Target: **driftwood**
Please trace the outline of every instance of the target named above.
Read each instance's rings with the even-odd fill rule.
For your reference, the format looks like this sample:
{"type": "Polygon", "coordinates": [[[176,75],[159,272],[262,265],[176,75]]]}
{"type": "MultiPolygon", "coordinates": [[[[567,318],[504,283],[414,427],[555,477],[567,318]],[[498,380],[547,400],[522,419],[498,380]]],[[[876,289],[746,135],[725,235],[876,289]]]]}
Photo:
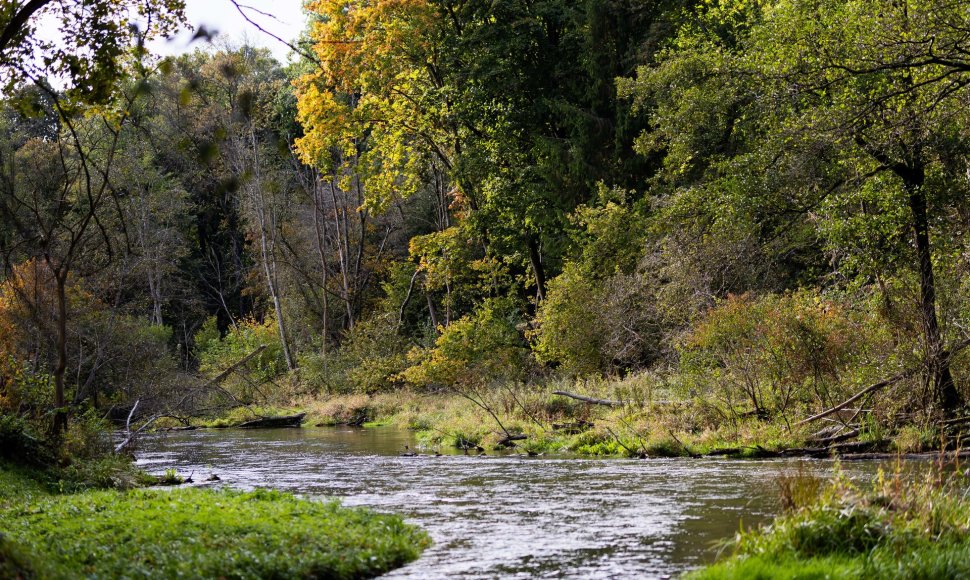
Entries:
{"type": "Polygon", "coordinates": [[[872,460],[894,460],[898,459],[913,460],[932,460],[951,461],[957,459],[965,459],[970,458],[970,450],[962,450],[964,451],[940,452],[910,453],[865,453],[847,454],[841,457],[842,461],[849,460],[853,461],[872,460]]]}
{"type": "Polygon", "coordinates": [[[604,399],[598,399],[564,391],[553,391],[553,395],[563,396],[584,402],[592,404],[607,406],[623,406],[629,404],[629,402],[604,399]]]}
{"type": "Polygon", "coordinates": [[[801,421],[794,425],[801,426],[835,413],[844,409],[856,401],[869,394],[901,380],[913,374],[914,370],[908,370],[889,378],[874,384],[864,389],[838,405],[801,421]]]}
{"type": "Polygon", "coordinates": [[[240,424],[237,428],[270,428],[299,427],[307,413],[300,413],[295,415],[268,417],[263,417],[240,424]]]}
{"type": "Polygon", "coordinates": [[[509,447],[513,446],[513,441],[527,440],[527,435],[523,434],[509,434],[504,438],[499,441],[496,445],[502,447],[509,447]]]}
{"type": "Polygon", "coordinates": [[[837,434],[826,437],[816,438],[810,439],[809,442],[815,444],[832,444],[842,442],[857,437],[860,433],[859,429],[852,429],[852,430],[842,434],[837,434]]]}

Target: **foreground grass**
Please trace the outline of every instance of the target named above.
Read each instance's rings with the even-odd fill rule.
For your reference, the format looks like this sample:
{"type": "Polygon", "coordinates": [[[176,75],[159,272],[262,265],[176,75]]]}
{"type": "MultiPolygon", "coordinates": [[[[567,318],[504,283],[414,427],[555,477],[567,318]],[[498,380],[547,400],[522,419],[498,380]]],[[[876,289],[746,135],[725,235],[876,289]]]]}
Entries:
{"type": "Polygon", "coordinates": [[[281,492],[259,490],[247,493],[224,490],[181,489],[175,490],[88,491],[71,494],[52,493],[41,475],[3,464],[0,475],[0,577],[20,578],[154,578],[195,577],[218,578],[352,578],[373,577],[415,559],[430,542],[426,534],[395,516],[341,507],[338,503],[303,500],[281,492]]]}
{"type": "Polygon", "coordinates": [[[921,482],[901,474],[899,467],[891,478],[881,477],[872,485],[861,488],[842,478],[837,478],[815,498],[797,500],[790,511],[765,528],[739,534],[733,555],[723,562],[688,575],[694,579],[757,579],[864,578],[869,579],[912,578],[941,579],[970,577],[970,499],[967,495],[968,482],[959,472],[946,476],[941,468],[932,469],[921,482]]]}

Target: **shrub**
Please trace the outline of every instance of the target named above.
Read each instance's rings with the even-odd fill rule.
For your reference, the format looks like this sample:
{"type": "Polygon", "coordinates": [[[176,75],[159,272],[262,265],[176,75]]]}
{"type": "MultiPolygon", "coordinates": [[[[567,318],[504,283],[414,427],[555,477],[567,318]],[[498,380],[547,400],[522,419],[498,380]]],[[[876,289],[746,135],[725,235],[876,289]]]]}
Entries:
{"type": "MultiPolygon", "coordinates": [[[[206,374],[214,376],[262,346],[267,346],[260,354],[249,361],[246,366],[253,380],[259,383],[267,382],[283,374],[287,371],[276,323],[272,318],[268,317],[261,322],[251,318],[240,321],[221,338],[216,338],[217,332],[214,318],[208,319],[196,335],[195,340],[201,371],[206,374]]],[[[252,385],[230,382],[240,398],[246,400],[253,400],[252,385]]]]}
{"type": "Polygon", "coordinates": [[[602,327],[599,309],[604,300],[604,291],[601,285],[590,279],[575,264],[568,264],[560,275],[549,282],[546,298],[540,305],[537,317],[538,330],[534,334],[534,351],[539,361],[547,363],[559,363],[567,373],[581,376],[596,373],[605,369],[603,346],[605,339],[606,329],[602,327]]]}
{"type": "Polygon", "coordinates": [[[832,399],[830,390],[839,384],[844,370],[857,358],[861,329],[836,302],[824,300],[810,292],[802,292],[756,298],[750,295],[730,296],[708,312],[680,345],[681,370],[694,378],[694,385],[704,391],[715,390],[731,408],[746,403],[759,415],[785,411],[792,403],[809,401],[814,398],[824,402],[832,399]]]}
{"type": "Polygon", "coordinates": [[[307,353],[301,359],[304,380],[311,385],[322,385],[327,392],[338,394],[361,393],[370,394],[389,390],[400,384],[398,376],[408,365],[407,355],[408,341],[398,334],[396,321],[391,313],[383,313],[357,322],[340,348],[325,356],[319,352],[307,353]]]}
{"type": "Polygon", "coordinates": [[[524,372],[528,357],[528,350],[522,337],[516,327],[519,320],[518,310],[510,299],[487,299],[475,313],[465,316],[443,329],[431,350],[414,349],[408,356],[415,364],[401,373],[401,377],[411,385],[481,386],[496,381],[514,380],[524,372]]]}
{"type": "Polygon", "coordinates": [[[857,578],[964,578],[970,571],[970,536],[967,525],[970,508],[965,493],[967,481],[959,469],[954,473],[951,466],[934,466],[927,470],[922,481],[914,473],[904,473],[898,465],[895,473],[888,477],[881,472],[874,482],[859,487],[840,475],[812,499],[808,496],[765,528],[740,533],[736,541],[736,555],[719,564],[690,575],[694,578],[762,578],[777,577],[800,578],[844,577],[857,578]]]}
{"type": "Polygon", "coordinates": [[[656,307],[656,276],[647,271],[648,264],[642,263],[644,219],[626,200],[628,193],[617,189],[611,190],[600,184],[598,206],[580,206],[572,217],[577,255],[566,263],[561,274],[549,282],[545,299],[539,306],[536,319],[537,328],[532,335],[536,356],[542,362],[559,364],[569,375],[580,376],[645,368],[658,357],[660,350],[660,315],[656,307]]]}

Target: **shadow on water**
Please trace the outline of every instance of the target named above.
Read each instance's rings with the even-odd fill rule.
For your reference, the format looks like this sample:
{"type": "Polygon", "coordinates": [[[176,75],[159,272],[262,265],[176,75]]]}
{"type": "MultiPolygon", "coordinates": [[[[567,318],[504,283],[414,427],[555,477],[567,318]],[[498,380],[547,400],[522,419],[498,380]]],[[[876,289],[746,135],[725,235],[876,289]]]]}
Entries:
{"type": "MultiPolygon", "coordinates": [[[[184,474],[194,472],[196,482],[215,472],[223,484],[236,488],[272,487],[312,496],[340,497],[346,505],[368,506],[379,511],[398,512],[430,532],[435,543],[417,562],[389,574],[388,578],[666,577],[714,560],[723,541],[734,536],[742,522],[745,527],[761,524],[778,510],[775,476],[794,467],[796,462],[669,459],[620,460],[503,456],[482,457],[459,455],[401,457],[405,445],[415,446],[411,433],[391,428],[314,428],[245,431],[217,430],[157,434],[142,440],[137,463],[151,473],[173,468],[184,474]]],[[[821,476],[830,474],[832,462],[813,461],[803,464],[821,476]]],[[[872,465],[852,464],[850,476],[872,473],[872,465]]]]}

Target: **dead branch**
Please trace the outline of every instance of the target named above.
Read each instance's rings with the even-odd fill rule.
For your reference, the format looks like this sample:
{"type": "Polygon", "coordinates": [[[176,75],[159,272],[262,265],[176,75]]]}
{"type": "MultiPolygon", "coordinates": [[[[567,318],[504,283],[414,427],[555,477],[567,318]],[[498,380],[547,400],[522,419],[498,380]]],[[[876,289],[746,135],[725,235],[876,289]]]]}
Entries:
{"type": "Polygon", "coordinates": [[[624,406],[631,403],[630,402],[604,399],[598,399],[564,391],[553,391],[553,395],[563,396],[566,397],[592,404],[607,406],[624,406]]]}
{"type": "Polygon", "coordinates": [[[861,398],[869,394],[899,381],[913,374],[916,370],[910,369],[882,381],[876,383],[857,393],[848,399],[836,406],[798,422],[796,426],[804,425],[842,410],[861,398]]]}

